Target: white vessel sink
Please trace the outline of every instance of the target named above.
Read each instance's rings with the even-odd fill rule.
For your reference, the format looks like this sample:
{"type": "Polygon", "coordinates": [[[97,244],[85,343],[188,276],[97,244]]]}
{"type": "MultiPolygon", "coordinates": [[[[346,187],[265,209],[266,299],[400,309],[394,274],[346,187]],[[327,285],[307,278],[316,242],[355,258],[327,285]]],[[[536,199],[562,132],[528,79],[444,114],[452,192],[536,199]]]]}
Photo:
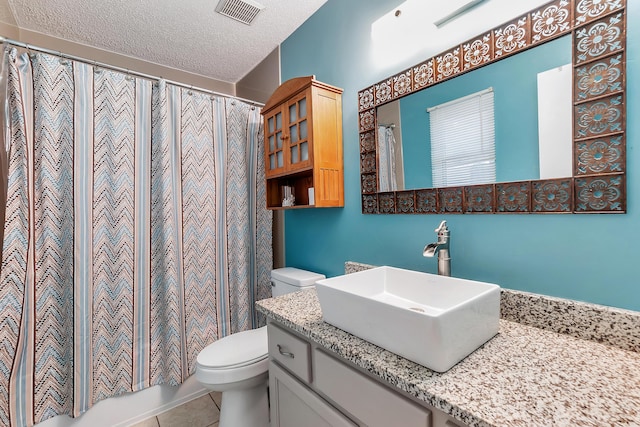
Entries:
{"type": "Polygon", "coordinates": [[[500,289],[498,285],[384,266],[355,273],[317,281],[316,288],[323,315],[324,321],[381,347],[438,372],[445,372],[498,333],[500,310],[500,289]]]}

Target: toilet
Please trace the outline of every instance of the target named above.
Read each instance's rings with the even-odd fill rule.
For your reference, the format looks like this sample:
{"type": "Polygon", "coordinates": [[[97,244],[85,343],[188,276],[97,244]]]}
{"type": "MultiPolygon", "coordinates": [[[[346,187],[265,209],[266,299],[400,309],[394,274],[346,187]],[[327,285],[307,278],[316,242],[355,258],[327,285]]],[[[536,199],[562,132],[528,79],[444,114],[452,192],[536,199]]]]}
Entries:
{"type": "MultiPolygon", "coordinates": [[[[198,382],[209,390],[222,392],[222,400],[219,427],[269,427],[268,391],[268,349],[267,328],[265,327],[244,331],[227,336],[205,347],[197,356],[195,376],[198,382]]],[[[324,275],[290,267],[271,270],[272,295],[274,297],[301,290],[312,288],[317,280],[324,279],[324,275]]]]}

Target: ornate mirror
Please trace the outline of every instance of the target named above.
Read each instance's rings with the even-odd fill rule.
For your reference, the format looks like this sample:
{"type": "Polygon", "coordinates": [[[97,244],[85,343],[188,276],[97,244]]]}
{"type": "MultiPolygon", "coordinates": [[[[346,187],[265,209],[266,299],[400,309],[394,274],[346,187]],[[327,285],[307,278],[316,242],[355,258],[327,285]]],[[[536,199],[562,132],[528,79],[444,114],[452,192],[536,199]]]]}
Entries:
{"type": "MultiPolygon", "coordinates": [[[[359,128],[362,213],[369,214],[524,213],[624,213],[626,209],[626,142],[625,138],[626,122],[625,92],[626,0],[555,0],[362,90],[358,93],[359,107],[359,128]],[[379,126],[386,125],[383,111],[392,107],[394,102],[408,100],[410,96],[442,84],[453,83],[452,79],[489,68],[502,59],[514,57],[555,43],[571,45],[568,57],[572,103],[570,115],[568,159],[571,163],[566,176],[541,179],[513,178],[485,184],[434,188],[424,188],[390,191],[380,191],[380,151],[378,141],[379,126]]],[[[496,134],[496,146],[506,143],[496,134]]]]}

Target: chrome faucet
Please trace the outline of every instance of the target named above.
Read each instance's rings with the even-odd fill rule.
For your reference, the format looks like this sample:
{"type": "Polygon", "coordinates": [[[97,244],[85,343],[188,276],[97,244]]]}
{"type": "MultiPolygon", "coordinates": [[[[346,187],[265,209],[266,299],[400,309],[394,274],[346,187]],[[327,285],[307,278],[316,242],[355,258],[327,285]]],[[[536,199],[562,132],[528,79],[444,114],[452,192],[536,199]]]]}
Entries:
{"type": "Polygon", "coordinates": [[[451,276],[450,255],[449,251],[450,245],[450,233],[445,221],[444,219],[435,230],[437,237],[437,242],[426,245],[423,251],[423,257],[433,257],[438,252],[438,275],[451,276]]]}

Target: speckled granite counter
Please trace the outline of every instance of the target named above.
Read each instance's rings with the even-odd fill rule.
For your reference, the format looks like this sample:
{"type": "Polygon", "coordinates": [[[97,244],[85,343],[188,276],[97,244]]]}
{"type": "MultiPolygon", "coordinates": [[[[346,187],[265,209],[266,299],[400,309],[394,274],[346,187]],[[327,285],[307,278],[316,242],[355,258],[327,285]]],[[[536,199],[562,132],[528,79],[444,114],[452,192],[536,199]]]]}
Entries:
{"type": "Polygon", "coordinates": [[[440,409],[468,425],[482,427],[497,426],[640,426],[640,353],[577,338],[502,319],[499,334],[447,372],[440,374],[414,363],[323,322],[321,309],[314,289],[287,295],[257,302],[259,311],[367,371],[384,382],[440,409]]]}

